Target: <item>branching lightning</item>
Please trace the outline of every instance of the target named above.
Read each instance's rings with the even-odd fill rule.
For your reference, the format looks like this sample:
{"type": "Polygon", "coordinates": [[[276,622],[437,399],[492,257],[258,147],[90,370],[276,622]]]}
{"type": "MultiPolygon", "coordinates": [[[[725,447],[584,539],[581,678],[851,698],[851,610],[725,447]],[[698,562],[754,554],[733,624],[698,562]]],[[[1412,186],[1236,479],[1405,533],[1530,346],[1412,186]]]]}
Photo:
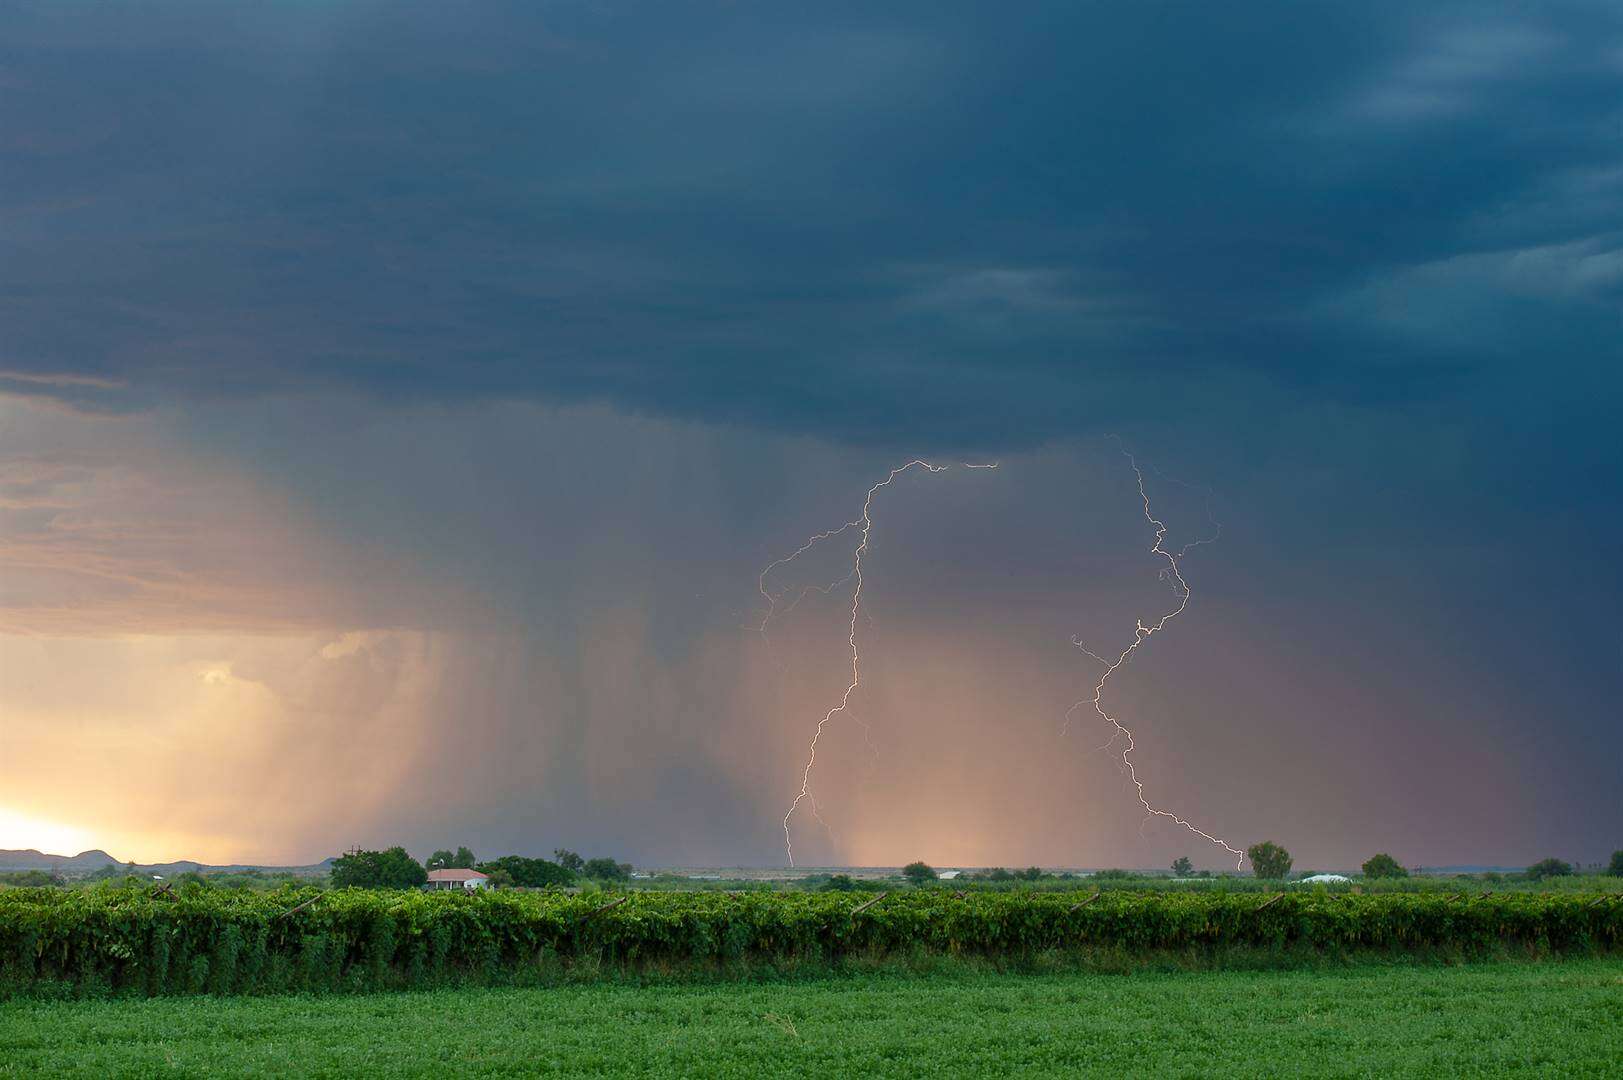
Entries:
{"type": "Polygon", "coordinates": [[[1148,815],[1168,819],[1237,857],[1237,870],[1244,866],[1245,853],[1224,840],[1199,828],[1171,811],[1158,808],[1149,802],[1130,756],[1134,748],[1132,732],[1102,706],[1102,696],[1110,679],[1142,644],[1185,610],[1189,602],[1191,590],[1181,571],[1181,560],[1192,548],[1217,540],[1221,525],[1212,536],[1193,541],[1174,553],[1163,547],[1169,529],[1153,513],[1142,470],[1133,454],[1122,447],[1136,478],[1144,516],[1155,532],[1155,541],[1150,553],[1167,560],[1159,575],[1169,582],[1178,600],[1176,606],[1149,624],[1137,619],[1133,641],[1112,661],[1089,649],[1077,638],[1071,639],[1074,646],[1105,668],[1095,685],[1091,698],[1076,702],[1066,713],[1066,723],[1082,705],[1090,705],[1113,730],[1106,747],[1122,736],[1127,741],[1120,757],[1136,790],[1138,799],[1148,815]]]}
{"type": "MultiPolygon", "coordinates": [[[[950,467],[915,459],[890,470],[887,476],[867,490],[860,517],[837,528],[812,536],[794,552],[771,563],[760,574],[757,587],[767,603],[767,609],[756,629],[765,640],[768,625],[774,616],[791,610],[812,590],[826,594],[847,583],[854,582],[848,630],[848,644],[851,660],[851,676],[839,702],[828,710],[818,722],[811,738],[800,787],[783,819],[786,852],[790,866],[795,866],[790,821],[803,801],[811,807],[815,818],[826,827],[810,789],[810,776],[815,765],[818,745],[827,724],[848,711],[851,699],[860,684],[861,666],[857,632],[862,613],[863,579],[863,558],[867,554],[873,526],[872,507],[876,494],[903,474],[915,468],[934,474],[944,472],[950,467]],[[776,570],[792,562],[820,543],[842,534],[853,528],[860,528],[860,538],[853,552],[850,573],[827,585],[802,587],[788,605],[780,609],[778,603],[794,589],[788,589],[774,593],[768,589],[768,578],[776,570]]],[[[968,469],[996,469],[998,464],[963,464],[968,469]]]]}

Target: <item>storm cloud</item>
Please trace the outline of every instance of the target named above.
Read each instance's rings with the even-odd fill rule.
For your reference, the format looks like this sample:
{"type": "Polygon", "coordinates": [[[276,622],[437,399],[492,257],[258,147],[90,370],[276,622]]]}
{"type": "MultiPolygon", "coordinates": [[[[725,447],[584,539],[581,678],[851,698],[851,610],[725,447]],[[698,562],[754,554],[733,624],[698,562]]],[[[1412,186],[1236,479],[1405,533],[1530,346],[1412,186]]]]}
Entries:
{"type": "MultiPolygon", "coordinates": [[[[12,808],[117,833],[144,855],[318,858],[351,841],[609,848],[640,860],[772,861],[812,724],[843,677],[838,598],[795,612],[773,654],[757,639],[756,573],[811,534],[849,520],[866,488],[909,454],[1003,461],[995,478],[954,473],[897,489],[877,540],[873,678],[859,725],[836,735],[823,779],[837,835],[806,839],[830,859],[1160,863],[1196,845],[1140,823],[1110,756],[1058,724],[1088,673],[1068,637],[1111,638],[1165,599],[1111,432],[1169,473],[1213,486],[1226,537],[1193,562],[1189,619],[1134,662],[1120,704],[1146,725],[1140,757],[1168,800],[1247,841],[1273,834],[1306,861],[1348,865],[1374,843],[1412,862],[1598,857],[1623,823],[1612,777],[1623,646],[1617,627],[1623,382],[1623,17],[1614,4],[1278,6],[1117,5],[333,4],[247,11],[180,2],[96,8],[4,3],[0,79],[0,774],[12,808]],[[109,775],[133,753],[182,813],[157,815],[106,785],[89,801],[64,776],[109,775]],[[246,774],[281,813],[270,826],[228,796],[246,774]],[[87,692],[85,670],[123,693],[87,692]]],[[[1152,474],[1181,531],[1204,525],[1204,506],[1152,474]]]]}

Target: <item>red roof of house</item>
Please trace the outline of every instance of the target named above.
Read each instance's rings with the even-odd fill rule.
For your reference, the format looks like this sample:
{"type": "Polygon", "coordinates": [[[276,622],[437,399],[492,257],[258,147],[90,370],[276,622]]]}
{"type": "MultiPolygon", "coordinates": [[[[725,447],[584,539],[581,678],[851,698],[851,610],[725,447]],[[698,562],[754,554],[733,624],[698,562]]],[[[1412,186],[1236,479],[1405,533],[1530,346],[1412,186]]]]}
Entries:
{"type": "Polygon", "coordinates": [[[479,879],[485,879],[489,876],[475,870],[456,868],[454,869],[437,869],[428,872],[428,881],[463,881],[479,879]]]}

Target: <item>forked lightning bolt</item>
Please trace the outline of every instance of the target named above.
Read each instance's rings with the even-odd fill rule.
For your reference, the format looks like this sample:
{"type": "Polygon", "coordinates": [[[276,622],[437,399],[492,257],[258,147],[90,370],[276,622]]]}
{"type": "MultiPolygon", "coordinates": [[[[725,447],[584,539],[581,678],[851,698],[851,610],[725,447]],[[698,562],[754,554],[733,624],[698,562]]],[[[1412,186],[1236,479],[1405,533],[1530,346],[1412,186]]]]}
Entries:
{"type": "Polygon", "coordinates": [[[1138,619],[1133,640],[1113,661],[1090,650],[1077,638],[1072,639],[1073,645],[1103,666],[1105,670],[1094,687],[1092,697],[1075,703],[1067,713],[1067,718],[1084,704],[1090,704],[1102,719],[1113,727],[1110,743],[1120,736],[1127,740],[1120,758],[1134,785],[1140,802],[1147,814],[1168,819],[1237,857],[1237,870],[1244,866],[1245,853],[1220,838],[1197,827],[1173,812],[1155,807],[1145,797],[1143,782],[1139,779],[1130,756],[1134,748],[1132,732],[1102,706],[1102,696],[1109,680],[1142,644],[1185,610],[1190,599],[1190,589],[1181,571],[1181,559],[1192,548],[1216,540],[1216,535],[1191,542],[1175,553],[1163,547],[1168,529],[1153,513],[1142,470],[1133,454],[1123,447],[1122,452],[1127,458],[1136,478],[1145,518],[1155,531],[1155,541],[1150,553],[1167,560],[1160,576],[1170,581],[1178,600],[1177,605],[1150,624],[1138,619]]]}
{"type": "MultiPolygon", "coordinates": [[[[860,517],[835,529],[812,536],[794,552],[769,564],[760,574],[757,587],[767,602],[767,610],[756,630],[765,637],[768,624],[779,611],[778,603],[790,590],[774,593],[767,589],[767,580],[774,570],[792,562],[818,544],[855,528],[860,528],[860,538],[853,553],[850,573],[828,585],[803,587],[784,611],[791,610],[811,590],[827,593],[848,582],[854,582],[848,630],[848,643],[851,660],[851,677],[839,701],[818,722],[810,742],[800,788],[783,818],[786,852],[790,866],[794,864],[790,819],[803,801],[809,804],[818,820],[822,820],[810,790],[810,776],[815,765],[818,745],[827,724],[836,716],[845,713],[860,682],[861,667],[857,633],[864,587],[863,558],[867,553],[873,527],[872,506],[876,494],[906,472],[918,468],[932,474],[946,471],[950,467],[915,459],[890,470],[886,477],[867,490],[860,517]]],[[[969,469],[993,469],[997,464],[964,464],[969,469]]]]}

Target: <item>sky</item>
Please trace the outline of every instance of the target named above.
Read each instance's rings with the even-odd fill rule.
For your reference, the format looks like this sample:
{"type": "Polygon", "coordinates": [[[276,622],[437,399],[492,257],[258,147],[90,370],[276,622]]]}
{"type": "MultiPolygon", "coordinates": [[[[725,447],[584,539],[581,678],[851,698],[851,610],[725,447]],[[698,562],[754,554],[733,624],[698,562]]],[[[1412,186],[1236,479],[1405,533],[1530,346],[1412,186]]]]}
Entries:
{"type": "MultiPolygon", "coordinates": [[[[1140,806],[1108,724],[1084,709],[1101,669],[1072,643],[1115,655],[1178,603],[1124,447],[1135,455],[1170,550],[1213,535],[1181,559],[1189,603],[1110,677],[1102,703],[1130,729],[1146,798],[1232,846],[1277,840],[1305,868],[1349,868],[1381,850],[1412,866],[1600,859],[1623,842],[1623,635],[1615,616],[1623,597],[1623,12],[1610,3],[1363,5],[524,3],[61,4],[0,4],[0,849],[104,847],[122,859],[307,863],[358,845],[541,855],[562,846],[651,866],[786,864],[784,815],[810,775],[789,830],[801,865],[988,865],[1233,867],[1226,850],[1140,806]],[[807,761],[811,736],[850,683],[850,582],[766,616],[762,569],[861,514],[869,488],[912,459],[928,460],[873,494],[858,633],[862,682],[807,761]]],[[[788,600],[849,573],[858,533],[851,529],[772,572],[766,590],[788,600]]]]}

